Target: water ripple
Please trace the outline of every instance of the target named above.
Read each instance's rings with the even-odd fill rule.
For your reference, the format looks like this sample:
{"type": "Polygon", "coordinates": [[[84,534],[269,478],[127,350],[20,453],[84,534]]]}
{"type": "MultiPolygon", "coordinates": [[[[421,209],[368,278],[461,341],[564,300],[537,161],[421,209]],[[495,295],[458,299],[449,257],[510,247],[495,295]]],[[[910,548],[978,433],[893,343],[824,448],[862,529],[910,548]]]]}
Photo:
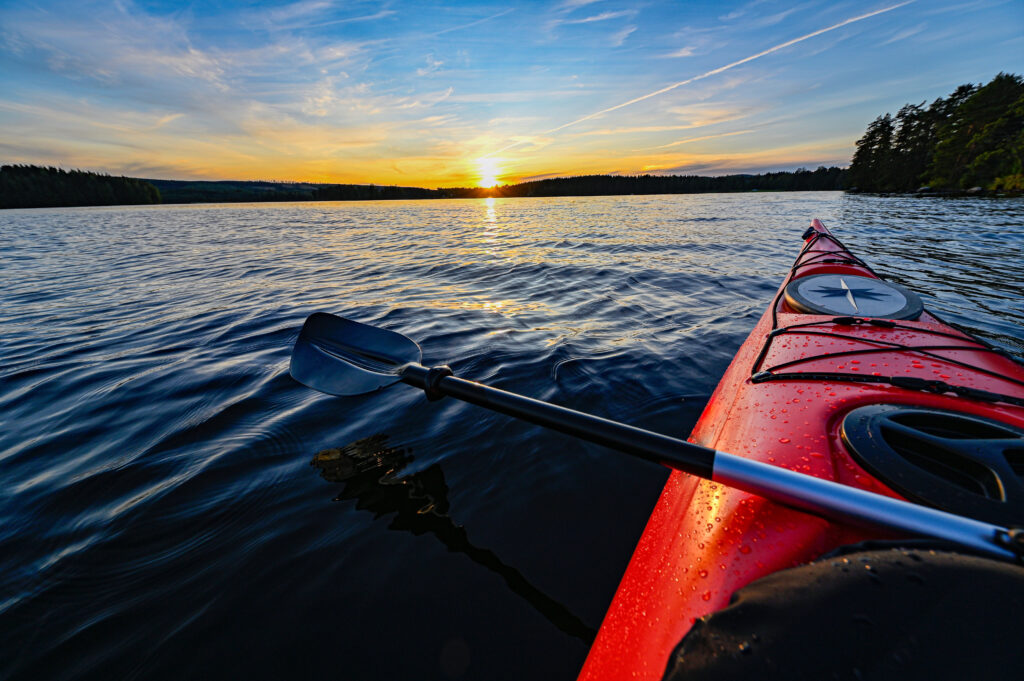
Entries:
{"type": "Polygon", "coordinates": [[[664,470],[452,400],[433,402],[401,386],[371,397],[333,398],[302,388],[287,376],[290,347],[305,316],[326,310],[408,334],[421,344],[426,363],[449,363],[460,376],[678,436],[686,436],[733,354],[770,299],[799,246],[799,234],[817,216],[878,270],[922,293],[929,307],[1014,352],[1023,353],[1020,256],[1024,239],[1024,207],[1019,200],[941,200],[810,194],[783,194],[131,207],[10,211],[0,213],[0,415],[0,471],[0,678],[134,678],[337,676],[340,663],[350,678],[441,678],[440,653],[456,637],[470,652],[469,678],[573,678],[664,480],[664,470]],[[382,434],[402,445],[402,476],[322,477],[307,464],[314,455],[382,434]],[[443,502],[444,513],[423,513],[422,486],[443,502]]]}

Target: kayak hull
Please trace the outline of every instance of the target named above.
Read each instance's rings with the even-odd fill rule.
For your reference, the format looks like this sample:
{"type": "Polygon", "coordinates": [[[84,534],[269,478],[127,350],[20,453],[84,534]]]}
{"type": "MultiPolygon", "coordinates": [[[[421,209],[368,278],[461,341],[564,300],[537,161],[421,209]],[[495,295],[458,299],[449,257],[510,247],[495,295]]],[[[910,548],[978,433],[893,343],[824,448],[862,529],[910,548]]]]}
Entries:
{"type": "MultiPolygon", "coordinates": [[[[917,319],[886,326],[833,315],[808,315],[791,307],[784,293],[790,281],[825,273],[877,278],[870,268],[847,251],[820,222],[814,221],[797,261],[773,301],[737,353],[688,439],[707,447],[893,497],[903,498],[863,469],[844,447],[841,431],[843,416],[859,406],[881,403],[954,410],[1024,428],[1024,407],[998,402],[987,402],[871,381],[895,376],[942,382],[1024,398],[1024,372],[1017,363],[924,310],[917,319]],[[853,375],[848,381],[781,377],[783,373],[853,375]],[[763,381],[765,370],[782,365],[775,376],[763,381]]],[[[825,520],[716,483],[673,470],[650,517],[581,672],[580,679],[661,679],[671,652],[697,619],[727,606],[734,591],[766,575],[806,563],[841,546],[865,540],[893,538],[825,520]]]]}

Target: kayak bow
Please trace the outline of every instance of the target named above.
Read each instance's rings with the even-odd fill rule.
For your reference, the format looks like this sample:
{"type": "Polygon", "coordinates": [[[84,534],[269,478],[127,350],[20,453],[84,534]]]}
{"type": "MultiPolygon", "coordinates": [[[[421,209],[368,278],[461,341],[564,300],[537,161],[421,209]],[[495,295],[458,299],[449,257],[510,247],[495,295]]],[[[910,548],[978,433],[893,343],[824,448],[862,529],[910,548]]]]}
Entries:
{"type": "MultiPolygon", "coordinates": [[[[1011,527],[1024,522],[1024,368],[1005,353],[947,324],[924,309],[918,296],[903,287],[883,280],[842,245],[817,219],[804,235],[805,244],[775,298],[732,361],[688,440],[703,446],[890,497],[901,498],[979,520],[1011,527]]],[[[822,519],[740,490],[727,472],[711,481],[673,470],[651,515],[580,674],[580,680],[661,679],[671,652],[697,619],[726,607],[735,591],[764,576],[807,563],[839,547],[869,539],[887,539],[898,536],[822,519]]]]}

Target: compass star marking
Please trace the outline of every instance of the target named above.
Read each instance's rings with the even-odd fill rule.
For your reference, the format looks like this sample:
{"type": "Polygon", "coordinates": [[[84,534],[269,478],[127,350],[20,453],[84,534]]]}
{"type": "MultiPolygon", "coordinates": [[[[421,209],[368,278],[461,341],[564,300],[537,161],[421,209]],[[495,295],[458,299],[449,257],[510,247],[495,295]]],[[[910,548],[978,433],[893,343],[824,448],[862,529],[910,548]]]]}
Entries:
{"type": "Polygon", "coordinates": [[[841,276],[840,281],[841,287],[832,287],[822,286],[812,292],[821,295],[826,298],[841,297],[845,297],[850,304],[854,311],[859,312],[859,308],[856,302],[856,297],[860,296],[862,300],[878,300],[891,294],[879,290],[867,288],[851,288],[841,276]]]}
{"type": "Polygon", "coordinates": [[[856,298],[871,300],[877,300],[890,295],[889,293],[865,288],[852,288],[846,289],[838,287],[824,287],[824,286],[813,290],[814,293],[818,293],[828,298],[837,297],[846,297],[848,292],[856,298]]]}

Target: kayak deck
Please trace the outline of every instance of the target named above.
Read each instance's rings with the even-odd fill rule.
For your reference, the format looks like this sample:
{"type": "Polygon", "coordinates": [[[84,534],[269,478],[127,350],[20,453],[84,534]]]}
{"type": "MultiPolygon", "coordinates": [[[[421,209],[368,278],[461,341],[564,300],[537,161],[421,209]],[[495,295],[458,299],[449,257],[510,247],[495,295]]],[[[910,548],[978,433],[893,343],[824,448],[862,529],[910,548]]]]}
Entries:
{"type": "MultiPolygon", "coordinates": [[[[925,310],[915,319],[888,321],[845,315],[804,314],[793,307],[785,294],[789,282],[805,277],[832,274],[879,278],[815,220],[805,236],[805,245],[773,301],[731,362],[689,439],[697,444],[893,497],[903,498],[871,475],[847,451],[840,432],[843,416],[859,406],[881,403],[943,409],[983,416],[1024,429],[1024,371],[1015,361],[989,345],[951,327],[925,310]]],[[[673,470],[652,513],[581,672],[580,679],[661,679],[670,653],[698,618],[725,607],[736,590],[770,573],[804,564],[840,546],[883,536],[818,518],[716,483],[673,470]]]]}

